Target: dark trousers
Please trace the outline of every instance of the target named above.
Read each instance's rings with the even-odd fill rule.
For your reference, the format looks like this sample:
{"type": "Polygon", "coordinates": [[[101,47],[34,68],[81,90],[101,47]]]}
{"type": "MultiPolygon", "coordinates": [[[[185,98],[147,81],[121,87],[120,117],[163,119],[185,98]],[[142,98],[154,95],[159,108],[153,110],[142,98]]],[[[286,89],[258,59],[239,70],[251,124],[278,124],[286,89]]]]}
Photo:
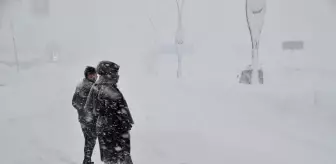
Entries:
{"type": "Polygon", "coordinates": [[[130,153],[131,149],[130,144],[130,133],[128,132],[120,134],[120,133],[113,131],[101,131],[103,132],[98,132],[98,139],[100,147],[101,160],[106,163],[109,164],[118,164],[116,163],[120,162],[123,164],[133,164],[132,159],[130,153]]]}
{"type": "Polygon", "coordinates": [[[93,153],[94,148],[96,143],[97,137],[96,129],[96,125],[94,124],[86,125],[82,123],[81,122],[82,131],[84,135],[85,140],[84,153],[84,163],[87,162],[91,162],[91,157],[93,153]]]}

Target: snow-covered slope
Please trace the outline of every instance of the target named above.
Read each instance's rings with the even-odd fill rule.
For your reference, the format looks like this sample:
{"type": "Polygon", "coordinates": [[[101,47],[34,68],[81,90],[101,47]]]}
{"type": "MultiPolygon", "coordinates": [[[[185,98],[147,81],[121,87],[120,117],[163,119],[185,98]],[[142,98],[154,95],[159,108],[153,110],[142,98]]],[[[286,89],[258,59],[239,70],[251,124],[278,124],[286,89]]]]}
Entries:
{"type": "MultiPolygon", "coordinates": [[[[334,40],[336,22],[332,19],[335,14],[326,2],[291,0],[269,1],[261,45],[260,56],[265,72],[265,86],[247,86],[238,84],[236,76],[250,61],[250,49],[249,36],[244,15],[244,1],[196,0],[186,2],[185,15],[186,44],[190,46],[184,58],[184,73],[181,79],[175,79],[175,57],[172,47],[176,25],[176,12],[175,1],[162,0],[130,1],[116,1],[98,0],[94,5],[96,20],[96,35],[98,50],[96,54],[85,53],[75,54],[81,58],[68,57],[58,63],[40,64],[18,73],[12,68],[1,66],[1,77],[7,77],[5,86],[0,86],[1,119],[0,154],[2,163],[11,164],[19,163],[34,164],[57,164],[80,163],[82,159],[84,141],[75,110],[71,107],[71,97],[86,65],[96,65],[99,60],[108,59],[121,64],[121,77],[120,86],[131,108],[136,123],[132,132],[132,154],[135,164],[192,164],[215,163],[249,164],[334,164],[336,160],[335,102],[336,90],[334,86],[336,68],[332,62],[334,51],[332,44],[334,40]],[[306,41],[306,50],[292,54],[281,51],[281,41],[299,39],[306,41]],[[153,60],[155,49],[161,52],[158,57],[157,76],[148,72],[148,66],[153,60]],[[149,20],[149,16],[155,27],[155,32],[149,20]]],[[[99,163],[99,154],[97,150],[94,155],[95,162],[99,163]]]]}

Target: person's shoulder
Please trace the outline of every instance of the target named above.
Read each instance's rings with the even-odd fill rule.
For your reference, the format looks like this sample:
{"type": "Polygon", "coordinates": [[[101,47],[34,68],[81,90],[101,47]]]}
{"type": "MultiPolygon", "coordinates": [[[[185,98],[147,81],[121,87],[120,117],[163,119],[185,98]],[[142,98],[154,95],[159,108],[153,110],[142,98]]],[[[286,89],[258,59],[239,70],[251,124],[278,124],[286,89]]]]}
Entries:
{"type": "Polygon", "coordinates": [[[100,91],[109,98],[113,100],[116,100],[121,98],[122,96],[119,91],[115,86],[109,85],[104,85],[100,91]]]}
{"type": "Polygon", "coordinates": [[[76,83],[76,87],[77,89],[81,87],[82,85],[82,81],[77,81],[76,83]]]}
{"type": "Polygon", "coordinates": [[[77,82],[76,88],[82,88],[84,86],[84,82],[85,81],[81,80],[77,82]]]}
{"type": "Polygon", "coordinates": [[[83,87],[87,89],[91,89],[91,87],[93,87],[95,83],[90,81],[85,81],[87,82],[83,82],[83,87]]]}

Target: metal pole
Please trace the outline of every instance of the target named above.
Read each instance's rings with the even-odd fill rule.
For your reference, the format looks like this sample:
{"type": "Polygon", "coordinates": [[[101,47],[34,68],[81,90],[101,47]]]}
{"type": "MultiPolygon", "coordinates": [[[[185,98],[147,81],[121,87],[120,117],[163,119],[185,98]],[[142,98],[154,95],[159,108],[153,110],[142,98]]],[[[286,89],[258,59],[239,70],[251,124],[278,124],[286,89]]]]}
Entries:
{"type": "Polygon", "coordinates": [[[14,26],[12,20],[10,21],[10,25],[12,36],[13,45],[15,58],[16,62],[17,70],[19,73],[20,68],[18,54],[16,43],[16,41],[14,31],[14,26]]]}
{"type": "Polygon", "coordinates": [[[177,78],[180,78],[182,75],[182,55],[180,51],[180,46],[182,45],[178,44],[176,46],[176,50],[178,58],[178,63],[177,74],[177,78]]]}
{"type": "Polygon", "coordinates": [[[181,47],[183,43],[183,35],[182,18],[182,12],[184,4],[184,0],[181,0],[181,5],[180,5],[178,0],[176,0],[177,10],[178,21],[178,25],[175,38],[175,42],[177,57],[178,62],[177,65],[177,78],[180,78],[182,75],[182,58],[181,47]]]}
{"type": "Polygon", "coordinates": [[[259,56],[258,52],[259,48],[259,41],[264,21],[264,17],[266,8],[266,0],[246,0],[246,4],[245,8],[246,12],[246,19],[248,24],[248,28],[250,33],[252,46],[252,64],[251,83],[254,84],[260,84],[259,81],[259,56]]]}

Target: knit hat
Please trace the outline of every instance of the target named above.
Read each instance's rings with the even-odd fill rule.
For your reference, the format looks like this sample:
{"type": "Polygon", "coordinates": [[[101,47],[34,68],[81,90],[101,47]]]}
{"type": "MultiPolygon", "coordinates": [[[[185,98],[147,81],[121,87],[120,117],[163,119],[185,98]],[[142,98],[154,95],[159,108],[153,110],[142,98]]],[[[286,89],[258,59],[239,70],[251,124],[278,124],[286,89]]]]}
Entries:
{"type": "Polygon", "coordinates": [[[109,61],[103,61],[99,62],[99,63],[97,67],[97,73],[100,75],[110,75],[117,74],[119,70],[120,66],[113,62],[109,61]]]}

